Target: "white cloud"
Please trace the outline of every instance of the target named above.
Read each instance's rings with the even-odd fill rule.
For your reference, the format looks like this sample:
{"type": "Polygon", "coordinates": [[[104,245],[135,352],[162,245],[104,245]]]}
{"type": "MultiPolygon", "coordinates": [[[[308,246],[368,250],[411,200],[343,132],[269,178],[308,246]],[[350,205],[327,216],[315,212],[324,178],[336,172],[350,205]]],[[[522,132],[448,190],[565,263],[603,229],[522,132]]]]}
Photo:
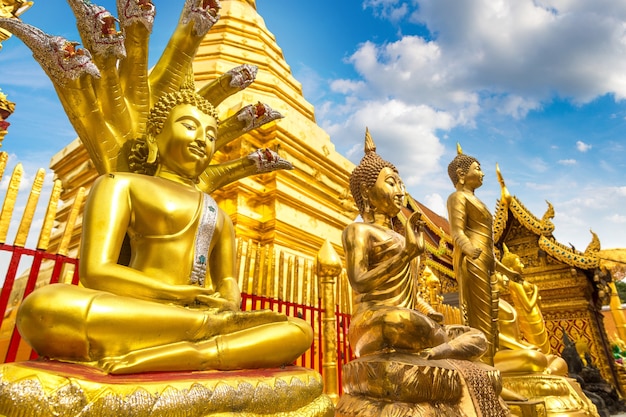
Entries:
{"type": "Polygon", "coordinates": [[[426,205],[430,209],[444,218],[448,217],[447,209],[445,201],[441,195],[437,193],[429,194],[424,196],[422,203],[426,205]]]}
{"type": "Polygon", "coordinates": [[[349,146],[348,157],[357,164],[362,155],[365,126],[369,128],[370,133],[377,146],[377,151],[380,156],[396,165],[405,183],[409,186],[417,184],[428,176],[440,171],[439,162],[443,154],[444,148],[435,133],[438,130],[447,130],[454,126],[454,121],[451,115],[445,112],[438,112],[427,106],[420,105],[412,106],[397,100],[363,102],[338,125],[334,126],[333,142],[349,146]]]}
{"type": "Polygon", "coordinates": [[[363,8],[371,8],[375,15],[389,20],[393,22],[399,21],[407,15],[409,9],[407,4],[398,0],[365,0],[363,3],[363,8]]]}
{"type": "Polygon", "coordinates": [[[581,141],[577,141],[576,143],[576,147],[578,151],[583,152],[583,153],[589,151],[592,147],[592,145],[590,144],[585,143],[581,141]]]}
{"type": "Polygon", "coordinates": [[[573,159],[566,159],[557,161],[559,163],[557,164],[566,165],[575,165],[577,164],[577,160],[573,159]]]}
{"type": "Polygon", "coordinates": [[[624,215],[618,214],[615,214],[608,216],[606,219],[611,222],[614,223],[622,224],[626,224],[626,216],[624,215]]]}

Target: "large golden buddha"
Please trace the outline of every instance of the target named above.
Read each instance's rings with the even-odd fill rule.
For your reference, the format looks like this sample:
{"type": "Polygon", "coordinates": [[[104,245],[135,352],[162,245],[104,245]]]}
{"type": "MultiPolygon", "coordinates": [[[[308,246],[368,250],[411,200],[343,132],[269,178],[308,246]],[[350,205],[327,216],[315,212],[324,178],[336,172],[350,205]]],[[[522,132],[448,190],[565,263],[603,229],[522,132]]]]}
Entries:
{"type": "Polygon", "coordinates": [[[28,296],[21,306],[17,320],[20,332],[42,358],[56,359],[5,364],[0,369],[0,414],[36,417],[50,412],[55,415],[113,416],[232,415],[327,417],[333,413],[332,401],[324,394],[320,375],[314,370],[288,365],[312,346],[313,329],[304,321],[270,311],[240,312],[241,295],[236,280],[237,269],[234,229],[229,216],[219,208],[210,193],[245,176],[293,167],[275,152],[264,148],[230,161],[210,163],[215,152],[242,135],[283,116],[262,103],[243,106],[219,123],[215,107],[253,82],[258,68],[244,63],[218,76],[195,92],[192,65],[198,46],[219,18],[219,0],[185,0],[177,26],[158,62],[151,69],[148,63],[148,47],[156,10],[151,0],[117,0],[118,18],[91,1],[69,0],[84,48],[59,36],[53,36],[16,19],[0,19],[0,26],[22,39],[48,75],[71,122],[99,174],[85,205],[80,265],[80,286],[60,284],[40,288],[28,296]]]}
{"type": "Polygon", "coordinates": [[[240,294],[235,277],[235,241],[232,223],[211,197],[197,189],[198,177],[206,168],[213,154],[217,131],[217,116],[211,104],[190,89],[165,96],[155,105],[148,118],[147,145],[147,162],[157,163],[154,176],[131,173],[106,174],[94,184],[85,208],[80,269],[82,288],[60,284],[41,288],[26,298],[18,313],[17,322],[21,334],[41,356],[67,361],[92,363],[111,373],[129,373],[153,371],[259,368],[288,365],[311,346],[312,330],[306,322],[269,311],[239,312],[240,294]],[[129,266],[117,264],[125,234],[130,236],[131,256],[129,266]]]}

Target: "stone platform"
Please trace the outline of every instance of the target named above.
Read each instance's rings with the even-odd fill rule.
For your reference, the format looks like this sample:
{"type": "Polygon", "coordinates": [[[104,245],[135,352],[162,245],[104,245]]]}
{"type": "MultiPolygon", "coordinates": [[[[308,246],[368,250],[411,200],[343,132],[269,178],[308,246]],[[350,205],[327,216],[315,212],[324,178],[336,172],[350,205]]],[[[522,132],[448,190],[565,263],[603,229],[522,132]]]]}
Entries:
{"type": "Polygon", "coordinates": [[[108,375],[92,367],[53,361],[39,360],[0,365],[0,416],[13,417],[121,417],[125,416],[142,417],[206,417],[215,416],[272,417],[330,417],[334,415],[334,407],[329,397],[323,394],[321,376],[314,370],[293,366],[277,369],[267,369],[223,372],[219,371],[150,373],[130,375],[108,375]]]}
{"type": "Polygon", "coordinates": [[[484,364],[460,360],[428,360],[406,354],[392,353],[366,356],[344,364],[342,385],[344,393],[337,404],[335,417],[378,417],[383,416],[406,417],[501,417],[510,416],[510,412],[499,396],[502,389],[502,384],[499,371],[484,364]]]}

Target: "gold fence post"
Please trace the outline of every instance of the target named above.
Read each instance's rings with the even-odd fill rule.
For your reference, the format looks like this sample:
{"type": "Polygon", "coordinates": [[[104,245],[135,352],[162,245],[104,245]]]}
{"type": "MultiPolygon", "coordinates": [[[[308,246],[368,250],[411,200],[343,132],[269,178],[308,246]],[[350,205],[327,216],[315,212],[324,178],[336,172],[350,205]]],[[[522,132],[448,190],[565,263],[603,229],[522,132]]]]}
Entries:
{"type": "Polygon", "coordinates": [[[339,256],[328,239],[322,246],[317,256],[317,271],[319,282],[319,292],[322,303],[323,312],[322,321],[322,372],[324,387],[324,391],[336,405],[339,399],[338,390],[338,368],[335,305],[335,287],[336,279],[342,271],[342,265],[339,256]]]}

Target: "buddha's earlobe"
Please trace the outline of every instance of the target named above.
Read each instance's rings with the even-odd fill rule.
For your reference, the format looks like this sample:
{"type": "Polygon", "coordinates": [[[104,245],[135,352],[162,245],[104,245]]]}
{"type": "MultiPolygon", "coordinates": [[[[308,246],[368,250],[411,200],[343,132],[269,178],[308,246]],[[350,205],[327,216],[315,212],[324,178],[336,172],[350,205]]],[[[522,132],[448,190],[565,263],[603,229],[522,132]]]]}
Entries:
{"type": "Polygon", "coordinates": [[[365,183],[361,183],[360,186],[360,191],[364,209],[362,210],[366,213],[370,212],[369,195],[369,191],[365,183]]]}
{"type": "Polygon", "coordinates": [[[457,168],[456,173],[457,173],[458,183],[462,185],[464,185],[464,182],[465,172],[463,172],[461,168],[457,168]]]}
{"type": "Polygon", "coordinates": [[[156,162],[158,152],[158,148],[156,142],[156,138],[150,134],[148,134],[147,137],[146,144],[147,142],[148,152],[148,156],[146,162],[150,164],[152,164],[156,162]]]}

